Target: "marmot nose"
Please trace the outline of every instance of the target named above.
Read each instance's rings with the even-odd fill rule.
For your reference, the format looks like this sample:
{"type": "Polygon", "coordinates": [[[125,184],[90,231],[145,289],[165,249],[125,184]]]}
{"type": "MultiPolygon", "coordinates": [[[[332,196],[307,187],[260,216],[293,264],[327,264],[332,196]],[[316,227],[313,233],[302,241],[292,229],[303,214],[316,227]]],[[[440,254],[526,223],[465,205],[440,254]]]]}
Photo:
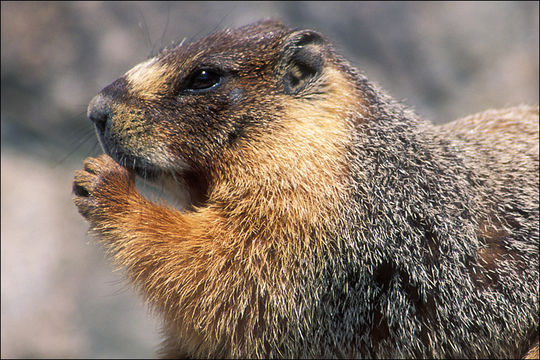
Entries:
{"type": "Polygon", "coordinates": [[[110,100],[105,96],[101,94],[97,94],[90,102],[87,111],[87,115],[90,120],[94,123],[100,133],[104,132],[106,125],[110,118],[112,114],[110,103],[110,100]]]}

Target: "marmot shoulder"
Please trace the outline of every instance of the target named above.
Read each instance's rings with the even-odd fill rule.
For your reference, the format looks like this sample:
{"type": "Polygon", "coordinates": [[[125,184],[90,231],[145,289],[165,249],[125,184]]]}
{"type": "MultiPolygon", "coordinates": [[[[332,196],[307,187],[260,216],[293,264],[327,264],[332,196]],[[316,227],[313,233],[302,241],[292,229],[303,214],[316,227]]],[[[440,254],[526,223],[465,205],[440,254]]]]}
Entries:
{"type": "Polygon", "coordinates": [[[165,338],[161,354],[166,357],[360,357],[364,358],[453,357],[514,357],[533,356],[538,343],[539,285],[539,108],[524,106],[483,112],[442,126],[433,125],[387,95],[336,53],[327,39],[316,31],[292,29],[274,21],[263,21],[235,29],[226,29],[197,41],[168,48],[134,68],[102,90],[89,104],[88,111],[106,155],[87,159],[73,180],[74,202],[94,233],[147,301],[163,318],[165,338]],[[145,199],[134,186],[135,175],[187,192],[190,202],[183,211],[145,199]]]}

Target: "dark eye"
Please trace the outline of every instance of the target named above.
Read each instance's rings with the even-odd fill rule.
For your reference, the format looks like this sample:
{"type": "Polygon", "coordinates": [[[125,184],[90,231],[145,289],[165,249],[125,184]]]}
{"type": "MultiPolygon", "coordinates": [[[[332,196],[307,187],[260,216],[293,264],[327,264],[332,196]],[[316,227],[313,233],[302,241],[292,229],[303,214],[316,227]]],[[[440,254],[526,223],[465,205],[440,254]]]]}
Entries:
{"type": "Polygon", "coordinates": [[[195,71],[188,81],[185,88],[187,91],[194,92],[202,92],[210,90],[216,87],[220,84],[222,79],[222,75],[216,71],[208,69],[202,69],[195,71]]]}

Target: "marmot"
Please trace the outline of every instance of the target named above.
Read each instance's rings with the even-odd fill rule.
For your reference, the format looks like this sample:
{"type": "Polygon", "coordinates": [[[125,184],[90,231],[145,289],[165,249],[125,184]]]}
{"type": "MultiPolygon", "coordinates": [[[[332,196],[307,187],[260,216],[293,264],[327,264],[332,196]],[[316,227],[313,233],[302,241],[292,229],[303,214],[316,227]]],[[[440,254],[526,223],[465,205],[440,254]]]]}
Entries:
{"type": "Polygon", "coordinates": [[[118,265],[125,267],[129,279],[164,320],[163,357],[357,357],[366,358],[451,357],[522,357],[537,344],[539,312],[539,108],[523,106],[488,111],[441,126],[432,125],[395,101],[334,52],[327,39],[315,31],[292,29],[271,20],[211,34],[201,40],[165,49],[104,88],[89,104],[88,112],[106,155],[85,160],[83,170],[76,171],[73,188],[75,204],[118,265]],[[135,173],[149,180],[164,181],[190,191],[190,205],[183,211],[145,199],[134,186],[135,173]]]}

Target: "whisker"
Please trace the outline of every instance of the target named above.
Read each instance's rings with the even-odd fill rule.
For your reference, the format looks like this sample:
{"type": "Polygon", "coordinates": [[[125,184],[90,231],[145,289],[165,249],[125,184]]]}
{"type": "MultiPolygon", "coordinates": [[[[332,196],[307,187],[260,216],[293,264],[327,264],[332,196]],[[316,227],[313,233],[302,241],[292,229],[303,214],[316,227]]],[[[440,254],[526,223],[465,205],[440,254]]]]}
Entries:
{"type": "Polygon", "coordinates": [[[161,36],[160,43],[160,48],[163,49],[164,47],[164,41],[166,33],[168,28],[170,17],[170,4],[171,3],[167,2],[166,20],[163,32],[161,36]]]}
{"type": "Polygon", "coordinates": [[[147,55],[148,59],[149,58],[153,57],[153,47],[152,42],[150,36],[150,32],[144,16],[144,15],[139,7],[136,7],[137,12],[140,18],[140,19],[138,23],[138,28],[143,32],[143,36],[145,39],[147,43],[147,48],[149,49],[149,53],[147,55]]]}
{"type": "Polygon", "coordinates": [[[66,162],[68,158],[72,156],[82,147],[90,141],[94,140],[93,153],[99,145],[99,143],[97,140],[93,131],[87,133],[80,137],[76,140],[73,140],[69,147],[73,149],[64,156],[58,160],[53,164],[53,168],[56,168],[66,162]]]}

